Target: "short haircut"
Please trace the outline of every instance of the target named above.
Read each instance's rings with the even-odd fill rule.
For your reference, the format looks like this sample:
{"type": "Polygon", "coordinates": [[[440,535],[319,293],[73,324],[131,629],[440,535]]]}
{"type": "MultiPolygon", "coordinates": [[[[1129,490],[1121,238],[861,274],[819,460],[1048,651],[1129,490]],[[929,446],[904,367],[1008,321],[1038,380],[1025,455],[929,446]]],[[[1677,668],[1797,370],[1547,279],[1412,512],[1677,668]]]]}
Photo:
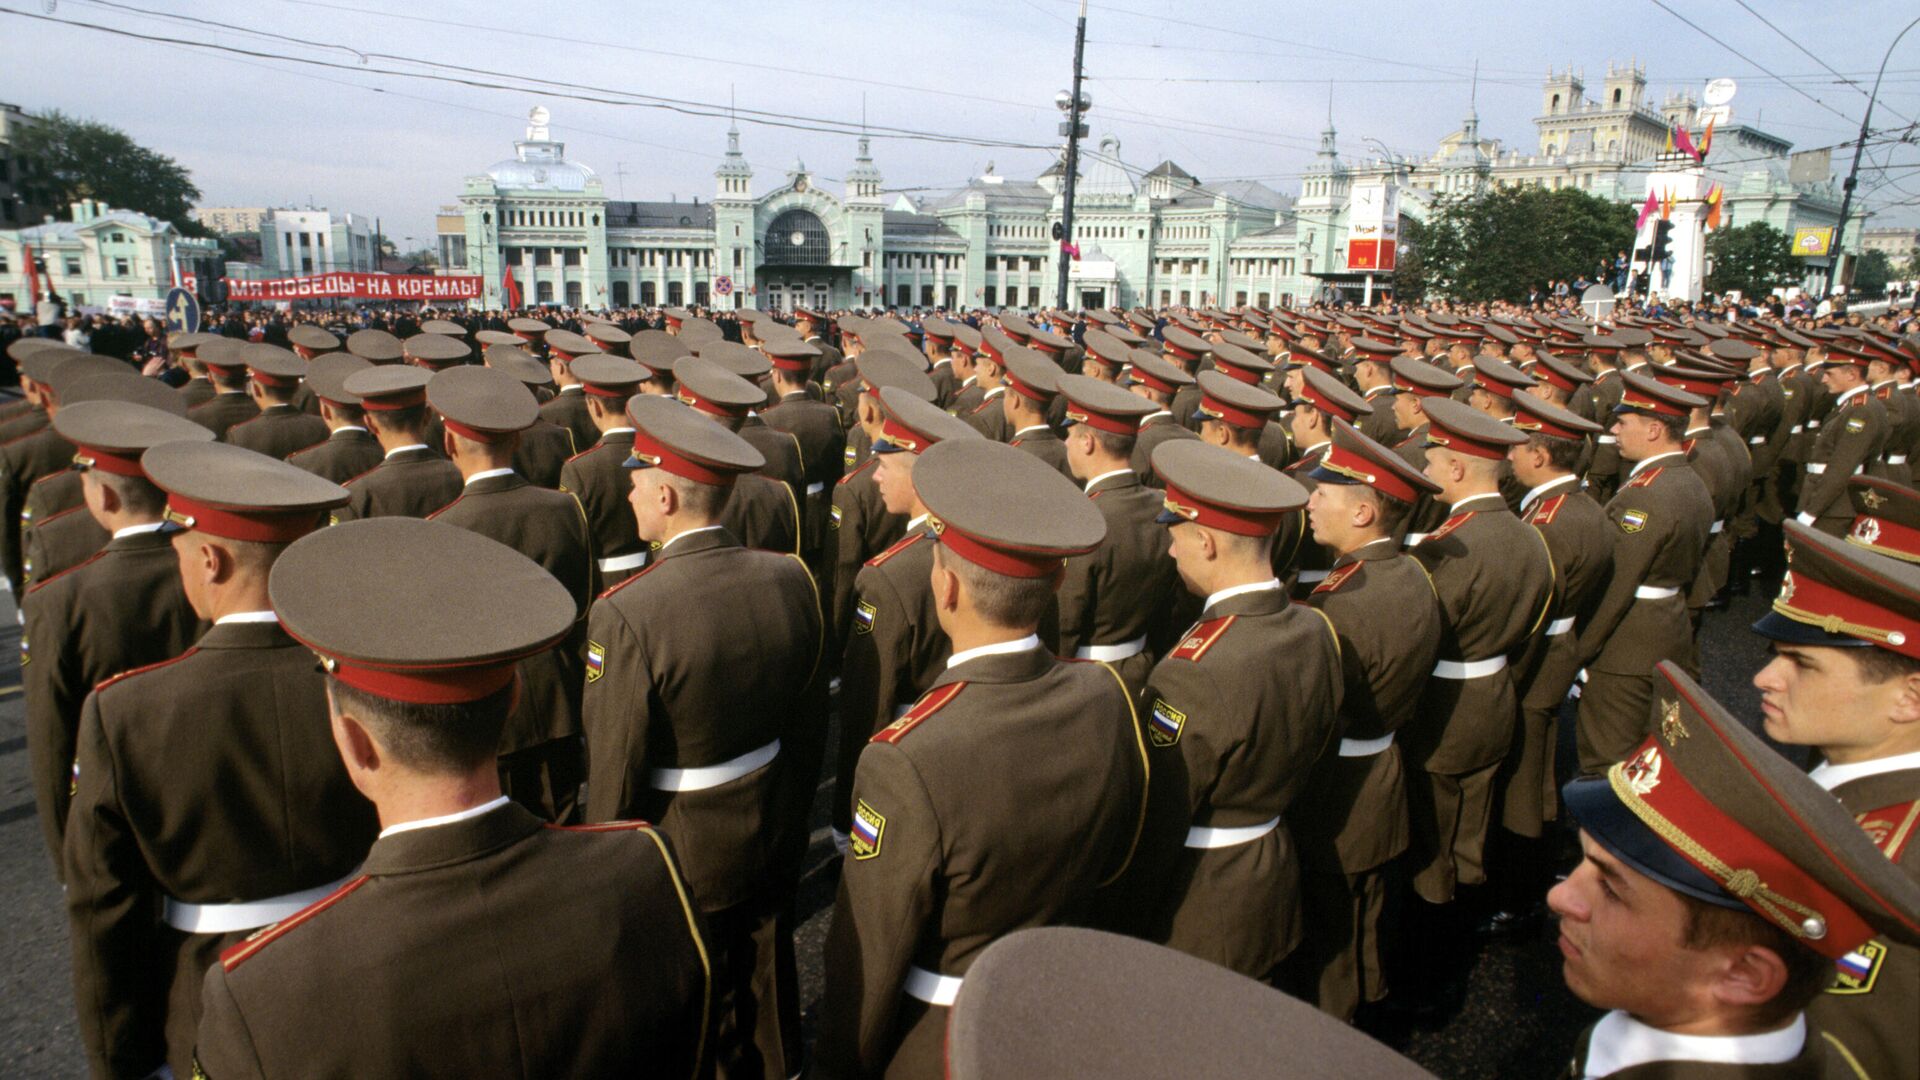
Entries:
{"type": "Polygon", "coordinates": [[[515,681],[477,701],[455,704],[422,704],[397,701],[348,685],[335,676],[328,677],[328,688],[337,711],[361,721],[377,739],[381,749],[409,770],[434,775],[463,775],[495,760],[501,735],[516,694],[515,681]]]}
{"type": "Polygon", "coordinates": [[[1360,490],[1363,498],[1372,503],[1376,511],[1377,527],[1388,533],[1392,533],[1412,510],[1412,503],[1387,494],[1369,485],[1352,485],[1360,490]]]}
{"type": "MultiPolygon", "coordinates": [[[[290,545],[291,541],[277,542],[236,540],[231,538],[208,536],[211,541],[228,550],[241,570],[263,576],[269,573],[273,565],[282,552],[290,545]]],[[[315,523],[323,526],[324,521],[315,523]]]]}
{"type": "Polygon", "coordinates": [[[270,401],[281,404],[289,403],[298,388],[281,386],[256,379],[250,379],[250,384],[258,388],[262,395],[270,401]]]}
{"type": "Polygon", "coordinates": [[[1836,969],[1833,960],[1794,939],[1783,929],[1743,907],[1736,909],[1713,904],[1676,892],[1687,912],[1682,942],[1686,948],[1700,950],[1729,946],[1740,947],[1755,946],[1767,948],[1780,956],[1787,969],[1787,982],[1773,999],[1756,1007],[1755,1023],[1775,1026],[1808,1006],[1832,985],[1836,969]]]}
{"type": "Polygon", "coordinates": [[[1253,536],[1213,529],[1216,547],[1229,556],[1249,560],[1270,560],[1277,534],[1271,533],[1253,536]]]}
{"type": "Polygon", "coordinates": [[[1658,423],[1665,430],[1668,437],[1675,442],[1680,442],[1684,440],[1689,418],[1685,416],[1676,416],[1660,413],[1648,413],[1647,416],[1658,423]]]}
{"type": "Polygon", "coordinates": [[[420,434],[425,431],[429,413],[424,405],[416,405],[399,409],[389,410],[367,410],[364,415],[375,426],[386,431],[403,433],[420,434]]]}
{"type": "Polygon", "coordinates": [[[1584,440],[1569,439],[1537,432],[1529,433],[1528,446],[1547,452],[1549,462],[1555,469],[1567,472],[1576,472],[1581,458],[1585,450],[1584,440]]]}
{"type": "Polygon", "coordinates": [[[945,545],[935,545],[934,558],[940,568],[953,572],[964,584],[973,606],[980,616],[995,625],[1009,629],[1030,631],[1038,626],[1055,600],[1054,592],[1060,578],[1056,575],[1039,578],[1019,578],[989,570],[963,557],[947,555],[945,545]]]}
{"type": "Polygon", "coordinates": [[[1096,445],[1103,454],[1124,459],[1130,458],[1137,442],[1137,436],[1106,431],[1089,426],[1085,429],[1092,435],[1096,445]]]}
{"type": "Polygon", "coordinates": [[[244,390],[249,382],[249,374],[243,369],[230,369],[218,367],[207,367],[208,379],[216,386],[223,389],[244,390]]]}
{"type": "Polygon", "coordinates": [[[674,490],[683,512],[710,520],[717,520],[727,505],[735,488],[734,484],[720,485],[701,483],[663,470],[660,474],[661,481],[674,490]]]}
{"type": "Polygon", "coordinates": [[[1881,684],[1894,679],[1920,674],[1920,660],[1877,647],[1853,648],[1845,650],[1855,658],[1861,679],[1872,684],[1881,684]]]}
{"type": "Polygon", "coordinates": [[[144,477],[125,476],[94,469],[87,473],[104,487],[114,492],[126,512],[149,518],[157,519],[165,512],[167,494],[144,477]]]}
{"type": "Polygon", "coordinates": [[[361,406],[332,401],[323,399],[326,405],[336,419],[343,422],[357,424],[364,426],[365,418],[365,411],[361,406]]]}

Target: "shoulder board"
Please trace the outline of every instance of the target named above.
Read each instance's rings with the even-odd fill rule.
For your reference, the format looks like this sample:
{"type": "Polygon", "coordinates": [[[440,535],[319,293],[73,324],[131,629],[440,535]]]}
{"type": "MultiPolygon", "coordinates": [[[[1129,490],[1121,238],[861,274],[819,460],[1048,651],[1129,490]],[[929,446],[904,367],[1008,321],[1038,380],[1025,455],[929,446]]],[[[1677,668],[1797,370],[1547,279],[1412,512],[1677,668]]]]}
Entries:
{"type": "Polygon", "coordinates": [[[114,675],[98,683],[94,688],[97,693],[130,678],[180,662],[196,654],[198,650],[196,645],[175,657],[131,669],[114,675]]]}
{"type": "Polygon", "coordinates": [[[383,457],[382,461],[371,468],[344,481],[341,486],[344,487],[350,486],[377,471],[386,463],[386,459],[383,457]]]}
{"type": "MultiPolygon", "coordinates": [[[[567,458],[565,462],[570,463],[582,459],[609,445],[602,442],[597,441],[592,445],[587,448],[587,449],[574,454],[567,458]]],[[[569,430],[569,439],[571,439],[571,433],[569,430]]]]}
{"type": "Polygon", "coordinates": [[[1015,438],[1010,441],[1009,445],[1016,447],[1022,445],[1024,440],[1021,438],[1015,438]]]}
{"type": "Polygon", "coordinates": [[[1424,538],[1423,543],[1441,539],[1465,524],[1475,516],[1476,511],[1469,511],[1454,515],[1424,538]]]}
{"type": "Polygon", "coordinates": [[[103,557],[106,553],[104,548],[84,561],[41,581],[33,583],[26,591],[30,595],[55,582],[87,566],[103,557]]]}
{"type": "Polygon", "coordinates": [[[549,823],[543,825],[545,829],[553,831],[588,833],[648,830],[652,828],[649,822],[638,820],[625,820],[591,824],[566,826],[549,823]]]}
{"type": "Polygon", "coordinates": [[[930,534],[922,532],[905,537],[882,552],[866,561],[865,566],[879,566],[930,534]]]}
{"type": "Polygon", "coordinates": [[[598,597],[603,599],[609,597],[631,585],[656,569],[662,564],[660,560],[651,559],[642,569],[625,580],[606,589],[598,597]]]}
{"type": "Polygon", "coordinates": [[[1567,497],[1567,493],[1562,493],[1544,500],[1533,508],[1526,520],[1528,524],[1539,525],[1551,524],[1558,511],[1564,503],[1567,497]]]}
{"type": "Polygon", "coordinates": [[[1363,562],[1357,561],[1333,570],[1311,591],[1315,594],[1335,592],[1363,568],[1363,562]]]}
{"type": "Polygon", "coordinates": [[[289,454],[286,459],[289,463],[296,457],[310,453],[327,445],[331,442],[331,433],[329,437],[306,447],[294,451],[289,454]]]}
{"type": "Polygon", "coordinates": [[[1655,467],[1644,471],[1624,484],[1622,488],[1638,488],[1650,486],[1664,470],[1665,467],[1655,467]]]}
{"type": "Polygon", "coordinates": [[[1856,820],[1868,837],[1890,861],[1897,861],[1915,832],[1920,831],[1920,800],[1910,800],[1857,815],[1856,820]]]}
{"type": "Polygon", "coordinates": [[[73,470],[69,467],[45,475],[35,479],[29,487],[36,487],[72,472],[73,470]]]}
{"type": "Polygon", "coordinates": [[[1238,616],[1227,616],[1195,624],[1182,639],[1177,647],[1169,654],[1169,658],[1197,661],[1218,641],[1237,620],[1238,616]]]}
{"type": "Polygon", "coordinates": [[[29,532],[44,528],[52,523],[74,515],[74,514],[86,512],[87,507],[83,505],[68,508],[57,512],[28,527],[29,532]]]}
{"type": "Polygon", "coordinates": [[[997,401],[997,397],[988,397],[981,402],[972,410],[972,414],[977,414],[983,411],[991,404],[997,401]]]}
{"type": "Polygon", "coordinates": [[[837,483],[843,485],[848,483],[871,467],[877,465],[879,458],[871,455],[866,461],[852,471],[841,478],[837,483]]]}
{"type": "Polygon", "coordinates": [[[287,918],[256,931],[240,942],[222,951],[220,961],[224,971],[230,972],[272,942],[340,901],[367,882],[369,877],[363,874],[349,881],[336,891],[287,918]]]}
{"type": "Polygon", "coordinates": [[[924,695],[904,714],[871,738],[870,742],[896,744],[909,732],[922,722],[942,709],[958,696],[967,684],[964,680],[935,688],[924,695]]]}

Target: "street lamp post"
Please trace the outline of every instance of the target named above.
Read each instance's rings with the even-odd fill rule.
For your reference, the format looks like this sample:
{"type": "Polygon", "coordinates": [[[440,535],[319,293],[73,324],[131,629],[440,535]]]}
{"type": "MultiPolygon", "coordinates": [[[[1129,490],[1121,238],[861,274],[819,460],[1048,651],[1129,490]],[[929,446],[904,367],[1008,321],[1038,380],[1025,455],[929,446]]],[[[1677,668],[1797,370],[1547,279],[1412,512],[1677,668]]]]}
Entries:
{"type": "Polygon", "coordinates": [[[1066,116],[1060,131],[1067,138],[1061,233],[1057,240],[1056,254],[1058,265],[1056,307],[1062,311],[1068,310],[1069,260],[1065,247],[1072,242],[1074,198],[1078,166],[1078,140],[1087,132],[1082,118],[1091,105],[1090,98],[1082,92],[1087,0],[1082,0],[1077,20],[1072,83],[1070,91],[1062,91],[1056,98],[1056,105],[1066,116]]]}
{"type": "Polygon", "coordinates": [[[1864,147],[1868,134],[1873,109],[1887,64],[1894,49],[1905,35],[1920,23],[1920,17],[1916,17],[1903,28],[1890,43],[1879,68],[1860,128],[1849,173],[1843,185],[1843,197],[1835,236],[1831,267],[1823,287],[1821,299],[1825,300],[1831,292],[1834,279],[1840,266],[1848,217],[1864,147]]]}

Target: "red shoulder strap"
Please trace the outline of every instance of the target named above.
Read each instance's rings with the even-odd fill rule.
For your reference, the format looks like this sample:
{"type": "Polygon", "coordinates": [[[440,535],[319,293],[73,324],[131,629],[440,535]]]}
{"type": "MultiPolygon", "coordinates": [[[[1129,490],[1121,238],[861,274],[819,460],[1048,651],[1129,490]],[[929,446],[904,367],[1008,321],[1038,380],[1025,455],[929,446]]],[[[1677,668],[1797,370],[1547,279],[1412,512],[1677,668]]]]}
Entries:
{"type": "Polygon", "coordinates": [[[1238,616],[1226,616],[1200,622],[1190,629],[1175,649],[1169,654],[1170,658],[1197,661],[1218,641],[1237,620],[1238,616]]]}
{"type": "Polygon", "coordinates": [[[906,734],[954,700],[967,684],[964,680],[934,688],[926,694],[904,714],[869,740],[878,743],[897,744],[906,734]]]}

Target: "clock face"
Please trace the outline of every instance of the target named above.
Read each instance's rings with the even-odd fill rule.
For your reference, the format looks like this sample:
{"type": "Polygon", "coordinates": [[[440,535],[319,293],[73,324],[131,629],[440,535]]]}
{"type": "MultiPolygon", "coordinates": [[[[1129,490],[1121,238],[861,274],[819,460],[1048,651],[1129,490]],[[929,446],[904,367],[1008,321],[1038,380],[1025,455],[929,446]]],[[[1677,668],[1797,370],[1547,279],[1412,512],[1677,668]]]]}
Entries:
{"type": "Polygon", "coordinates": [[[806,240],[806,238],[803,232],[796,230],[790,234],[789,241],[795,247],[803,246],[806,240]]]}

